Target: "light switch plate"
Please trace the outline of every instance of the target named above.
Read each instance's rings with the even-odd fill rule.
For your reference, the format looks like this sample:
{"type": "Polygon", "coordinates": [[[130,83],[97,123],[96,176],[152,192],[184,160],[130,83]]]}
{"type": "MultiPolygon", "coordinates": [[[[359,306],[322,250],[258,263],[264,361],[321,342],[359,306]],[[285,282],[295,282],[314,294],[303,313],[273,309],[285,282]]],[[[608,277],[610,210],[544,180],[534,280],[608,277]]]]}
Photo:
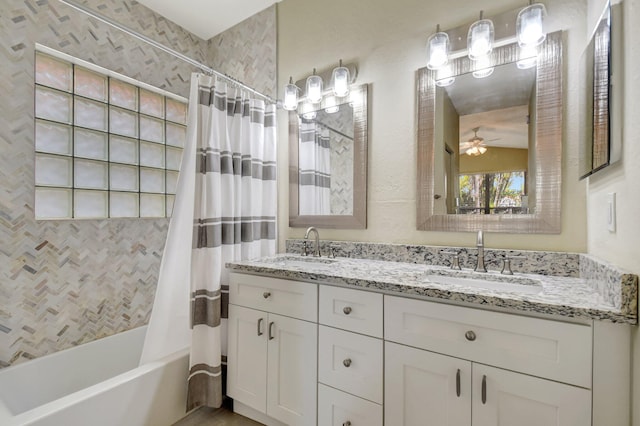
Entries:
{"type": "Polygon", "coordinates": [[[616,193],[607,193],[607,227],[610,233],[616,233],[616,193]]]}

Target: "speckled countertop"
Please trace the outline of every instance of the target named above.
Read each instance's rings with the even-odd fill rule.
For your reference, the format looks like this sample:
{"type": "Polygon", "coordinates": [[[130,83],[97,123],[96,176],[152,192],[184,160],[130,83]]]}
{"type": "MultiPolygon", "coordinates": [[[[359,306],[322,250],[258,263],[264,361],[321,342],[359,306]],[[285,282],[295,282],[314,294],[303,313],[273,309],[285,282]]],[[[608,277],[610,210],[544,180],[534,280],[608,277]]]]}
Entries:
{"type": "Polygon", "coordinates": [[[608,320],[613,322],[637,324],[637,309],[628,309],[629,302],[622,309],[606,298],[586,278],[531,274],[501,275],[497,272],[475,273],[468,269],[453,271],[446,267],[420,264],[364,259],[342,258],[317,260],[288,253],[262,259],[228,263],[229,270],[281,278],[338,285],[385,292],[389,294],[426,297],[451,302],[539,314],[582,319],[608,320]],[[490,281],[489,285],[466,285],[450,282],[458,278],[490,281]]]}

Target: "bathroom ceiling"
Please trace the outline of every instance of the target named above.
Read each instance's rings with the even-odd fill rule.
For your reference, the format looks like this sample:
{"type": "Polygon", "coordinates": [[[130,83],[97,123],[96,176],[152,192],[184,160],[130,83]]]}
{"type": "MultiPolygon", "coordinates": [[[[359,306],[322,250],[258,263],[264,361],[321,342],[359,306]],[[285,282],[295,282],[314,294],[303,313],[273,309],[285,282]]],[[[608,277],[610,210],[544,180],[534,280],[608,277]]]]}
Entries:
{"type": "Polygon", "coordinates": [[[207,40],[274,4],[280,0],[187,0],[183,1],[167,0],[137,0],[142,4],[201,38],[207,40]]]}

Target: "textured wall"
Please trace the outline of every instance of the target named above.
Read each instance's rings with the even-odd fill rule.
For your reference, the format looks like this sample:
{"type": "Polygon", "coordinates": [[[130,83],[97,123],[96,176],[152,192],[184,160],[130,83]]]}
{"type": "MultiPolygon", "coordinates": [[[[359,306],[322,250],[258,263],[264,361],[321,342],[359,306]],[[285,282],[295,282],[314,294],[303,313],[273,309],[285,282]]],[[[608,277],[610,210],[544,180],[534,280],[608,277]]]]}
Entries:
{"type": "MultiPolygon", "coordinates": [[[[0,135],[0,368],[91,340],[145,324],[150,313],[168,221],[164,219],[34,221],[34,83],[34,43],[39,43],[187,97],[191,67],[147,46],[56,1],[3,0],[0,6],[0,135]]],[[[207,43],[133,1],[127,0],[90,0],[87,5],[157,40],[200,60],[207,56],[207,43]]]]}
{"type": "MultiPolygon", "coordinates": [[[[145,324],[151,311],[157,277],[168,225],[168,219],[85,220],[67,221],[34,221],[34,159],[33,80],[34,44],[39,43],[183,96],[188,96],[191,73],[199,70],[54,0],[3,0],[0,5],[0,84],[0,266],[0,368],[145,324]]],[[[188,56],[235,77],[268,94],[275,95],[276,34],[275,5],[211,40],[204,41],[133,0],[87,0],[84,4],[149,37],[188,56]]]]}
{"type": "Polygon", "coordinates": [[[216,70],[231,76],[239,80],[262,93],[275,98],[277,94],[276,81],[276,33],[277,29],[276,22],[276,6],[273,5],[209,40],[209,58],[211,66],[216,70]]]}

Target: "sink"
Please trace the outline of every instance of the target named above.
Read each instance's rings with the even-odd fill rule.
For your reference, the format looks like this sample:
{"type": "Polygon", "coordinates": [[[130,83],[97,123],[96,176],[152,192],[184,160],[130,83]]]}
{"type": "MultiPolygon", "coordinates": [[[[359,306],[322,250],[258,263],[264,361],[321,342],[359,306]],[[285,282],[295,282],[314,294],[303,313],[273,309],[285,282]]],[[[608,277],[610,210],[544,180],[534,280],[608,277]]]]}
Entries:
{"type": "Polygon", "coordinates": [[[456,273],[446,271],[440,271],[436,273],[432,272],[426,274],[425,277],[428,281],[441,284],[484,289],[505,292],[527,294],[536,294],[543,290],[540,282],[533,279],[522,277],[487,276],[480,276],[480,274],[460,272],[456,273]]]}
{"type": "Polygon", "coordinates": [[[327,267],[335,263],[336,260],[321,257],[303,256],[278,256],[265,259],[261,259],[261,262],[288,267],[327,267]]]}

